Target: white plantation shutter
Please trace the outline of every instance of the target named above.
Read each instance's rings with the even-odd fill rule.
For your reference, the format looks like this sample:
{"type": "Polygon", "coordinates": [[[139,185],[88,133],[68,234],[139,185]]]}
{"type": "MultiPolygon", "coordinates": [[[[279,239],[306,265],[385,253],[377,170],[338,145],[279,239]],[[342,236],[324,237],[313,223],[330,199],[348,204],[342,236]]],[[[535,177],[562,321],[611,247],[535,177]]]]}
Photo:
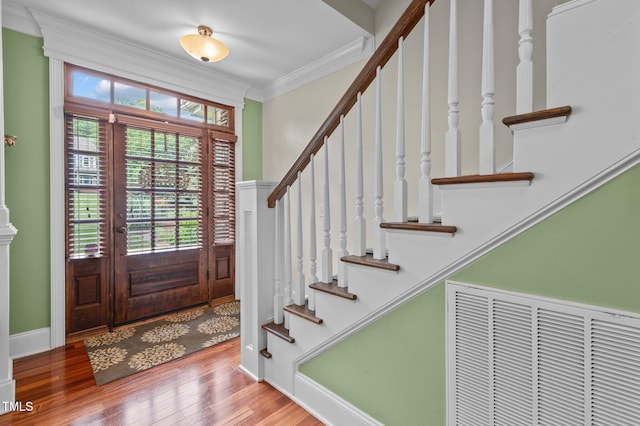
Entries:
{"type": "Polygon", "coordinates": [[[599,308],[546,299],[448,282],[447,304],[448,362],[448,424],[461,426],[506,425],[567,425],[640,426],[640,316],[629,314],[611,314],[599,308]]]}

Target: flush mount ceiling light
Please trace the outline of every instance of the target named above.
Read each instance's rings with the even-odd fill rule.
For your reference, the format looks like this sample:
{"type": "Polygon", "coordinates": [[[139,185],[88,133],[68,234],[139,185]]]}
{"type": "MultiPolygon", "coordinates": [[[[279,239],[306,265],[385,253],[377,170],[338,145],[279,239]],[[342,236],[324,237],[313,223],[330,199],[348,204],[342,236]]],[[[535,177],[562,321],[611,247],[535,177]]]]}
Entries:
{"type": "Polygon", "coordinates": [[[185,51],[195,58],[203,62],[213,62],[220,61],[228,55],[229,51],[228,47],[223,43],[217,40],[212,37],[213,30],[209,26],[200,25],[198,28],[198,34],[192,34],[181,37],[180,42],[185,51]]]}

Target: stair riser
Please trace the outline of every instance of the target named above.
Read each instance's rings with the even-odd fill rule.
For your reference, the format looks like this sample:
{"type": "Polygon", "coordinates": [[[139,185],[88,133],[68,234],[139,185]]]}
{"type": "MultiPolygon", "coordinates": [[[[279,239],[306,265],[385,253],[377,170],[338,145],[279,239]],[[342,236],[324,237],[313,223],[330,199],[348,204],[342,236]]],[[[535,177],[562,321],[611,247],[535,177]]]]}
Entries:
{"type": "Polygon", "coordinates": [[[269,351],[274,356],[270,359],[263,359],[264,364],[265,380],[270,383],[293,394],[293,377],[292,364],[294,359],[298,357],[302,353],[296,343],[291,344],[269,333],[267,335],[267,347],[269,351]]]}
{"type": "Polygon", "coordinates": [[[387,301],[399,294],[411,285],[415,284],[414,280],[407,281],[406,271],[392,272],[386,271],[360,266],[349,266],[349,291],[358,295],[358,300],[368,309],[374,309],[380,306],[387,301]]]}
{"type": "Polygon", "coordinates": [[[316,292],[316,311],[318,315],[323,315],[323,319],[328,323],[330,327],[338,327],[342,328],[362,317],[368,312],[366,305],[363,305],[360,300],[352,301],[324,293],[316,292]],[[344,326],[334,326],[334,324],[339,324],[344,326]]]}
{"type": "Polygon", "coordinates": [[[296,342],[295,343],[301,351],[306,352],[332,336],[343,328],[334,322],[333,326],[329,325],[325,323],[318,325],[299,317],[292,316],[290,320],[290,334],[296,338],[296,342]]]}

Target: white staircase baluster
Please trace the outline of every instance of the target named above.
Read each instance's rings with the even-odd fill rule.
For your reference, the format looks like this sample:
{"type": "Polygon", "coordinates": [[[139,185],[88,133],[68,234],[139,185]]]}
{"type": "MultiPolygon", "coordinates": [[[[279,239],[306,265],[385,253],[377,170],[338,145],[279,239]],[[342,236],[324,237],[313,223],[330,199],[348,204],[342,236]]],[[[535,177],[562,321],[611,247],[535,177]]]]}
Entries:
{"type": "Polygon", "coordinates": [[[282,324],[283,320],[283,299],[281,274],[283,259],[282,234],[283,219],[282,214],[282,200],[277,200],[275,208],[275,258],[274,279],[275,283],[274,294],[274,323],[278,324],[282,324]]]}
{"type": "Polygon", "coordinates": [[[431,128],[430,69],[430,4],[428,1],[425,6],[424,25],[423,58],[422,102],[421,143],[420,172],[418,202],[419,223],[433,223],[433,188],[431,182],[431,128]]]}
{"type": "Polygon", "coordinates": [[[373,259],[382,259],[386,258],[385,232],[380,226],[383,222],[383,157],[382,134],[381,75],[381,67],[378,65],[376,73],[375,113],[374,160],[374,208],[373,231],[373,259]]]}
{"type": "MultiPolygon", "coordinates": [[[[339,255],[339,259],[348,255],[347,246],[347,217],[346,194],[346,182],[345,159],[344,126],[344,116],[341,116],[338,130],[339,142],[339,156],[340,178],[339,190],[340,192],[340,212],[339,255]]],[[[348,286],[348,279],[347,266],[345,262],[339,261],[338,268],[338,286],[343,288],[348,286]]]]}
{"type": "MultiPolygon", "coordinates": [[[[292,305],[292,262],[291,239],[290,201],[290,187],[287,187],[284,197],[284,223],[283,227],[284,259],[284,292],[283,299],[284,306],[292,305]]],[[[289,329],[289,319],[287,314],[284,317],[285,328],[289,329]]]]}
{"type": "Polygon", "coordinates": [[[306,285],[305,276],[303,270],[303,246],[302,209],[302,192],[301,188],[302,184],[301,172],[298,170],[297,185],[297,234],[296,238],[297,242],[297,274],[296,281],[294,303],[299,306],[305,305],[306,285]]]}
{"type": "Polygon", "coordinates": [[[481,109],[482,121],[479,132],[479,174],[495,174],[494,125],[493,117],[494,115],[495,72],[494,68],[494,32],[493,9],[493,0],[484,0],[484,9],[483,40],[482,75],[482,83],[481,92],[483,100],[481,109]]]}
{"type": "MultiPolygon", "coordinates": [[[[320,280],[317,275],[317,265],[316,258],[317,254],[316,241],[316,214],[315,191],[315,169],[314,165],[315,155],[311,153],[309,166],[310,176],[310,234],[309,239],[310,243],[309,250],[309,265],[310,283],[316,283],[320,280]]],[[[308,296],[308,308],[311,310],[315,310],[315,291],[311,290],[308,296]]]]}
{"type": "Polygon", "coordinates": [[[353,238],[354,238],[354,247],[353,251],[355,256],[365,256],[366,252],[366,222],[363,216],[364,210],[364,204],[363,200],[364,196],[363,158],[364,156],[363,149],[362,126],[362,108],[361,93],[358,93],[356,107],[356,141],[355,154],[356,158],[355,173],[355,214],[353,238]]]}
{"type": "Polygon", "coordinates": [[[323,241],[322,258],[321,281],[324,283],[332,283],[333,279],[332,254],[330,232],[330,199],[329,162],[328,137],[325,136],[324,141],[324,160],[323,209],[323,228],[324,234],[323,241]]]}
{"type": "Polygon", "coordinates": [[[460,175],[460,132],[458,127],[459,117],[458,52],[457,17],[457,0],[451,0],[450,5],[449,54],[448,96],[448,130],[446,134],[445,147],[445,174],[449,177],[454,177],[460,175]]]}
{"type": "Polygon", "coordinates": [[[398,222],[407,222],[407,182],[405,178],[405,170],[406,166],[405,157],[405,122],[404,99],[404,57],[403,50],[404,38],[400,37],[398,41],[398,66],[397,89],[396,131],[396,176],[394,188],[394,197],[395,219],[398,222]]]}
{"type": "Polygon", "coordinates": [[[519,24],[518,28],[519,38],[518,48],[519,62],[516,73],[516,113],[521,114],[533,111],[533,64],[532,60],[533,46],[533,40],[532,36],[533,26],[532,0],[519,0],[519,24]]]}

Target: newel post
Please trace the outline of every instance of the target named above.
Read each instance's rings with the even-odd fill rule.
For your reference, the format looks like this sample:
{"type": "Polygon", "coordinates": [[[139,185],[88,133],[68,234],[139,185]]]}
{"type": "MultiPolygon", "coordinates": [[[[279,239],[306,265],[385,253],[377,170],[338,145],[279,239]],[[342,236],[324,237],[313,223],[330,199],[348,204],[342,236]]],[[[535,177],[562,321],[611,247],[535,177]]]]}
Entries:
{"type": "Polygon", "coordinates": [[[274,319],[275,255],[274,245],[275,237],[276,209],[268,209],[267,198],[276,186],[275,182],[248,181],[237,183],[238,208],[237,213],[236,251],[237,267],[236,285],[240,287],[241,309],[241,370],[256,380],[261,381],[264,377],[264,359],[260,354],[260,350],[266,347],[266,334],[261,328],[262,324],[270,322],[274,319]]]}

